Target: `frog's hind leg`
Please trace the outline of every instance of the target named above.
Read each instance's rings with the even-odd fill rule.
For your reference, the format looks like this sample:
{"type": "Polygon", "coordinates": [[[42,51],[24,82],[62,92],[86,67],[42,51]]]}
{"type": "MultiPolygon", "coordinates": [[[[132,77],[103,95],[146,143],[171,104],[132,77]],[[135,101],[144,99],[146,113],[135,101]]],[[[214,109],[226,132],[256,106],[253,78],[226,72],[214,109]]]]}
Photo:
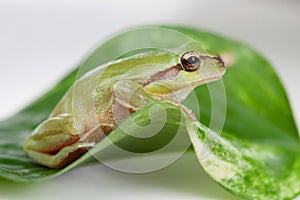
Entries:
{"type": "MultiPolygon", "coordinates": [[[[61,114],[59,115],[48,119],[42,123],[34,130],[33,134],[26,139],[24,143],[24,149],[27,154],[34,160],[43,165],[52,168],[61,168],[67,165],[75,160],[86,152],[91,145],[95,144],[95,142],[86,141],[82,141],[79,133],[74,124],[73,116],[70,114],[61,114]]],[[[93,138],[94,140],[101,138],[99,137],[93,138]]]]}

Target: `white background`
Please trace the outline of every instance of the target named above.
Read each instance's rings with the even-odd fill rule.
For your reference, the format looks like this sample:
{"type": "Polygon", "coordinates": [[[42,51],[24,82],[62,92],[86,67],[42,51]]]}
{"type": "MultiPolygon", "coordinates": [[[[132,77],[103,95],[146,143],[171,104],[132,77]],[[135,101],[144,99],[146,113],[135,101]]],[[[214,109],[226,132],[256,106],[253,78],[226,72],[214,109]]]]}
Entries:
{"type": "MultiPolygon", "coordinates": [[[[300,2],[296,0],[194,0],[169,0],[133,1],[59,0],[46,1],[30,0],[19,1],[13,0],[0,0],[0,120],[11,115],[40,95],[73,68],[83,57],[95,45],[117,31],[133,26],[148,24],[178,24],[201,28],[215,32],[246,42],[266,56],[274,66],[285,86],[288,93],[298,126],[300,122],[300,92],[299,87],[300,63],[300,2]]],[[[9,184],[0,180],[0,199],[139,199],[235,199],[207,177],[192,154],[187,154],[171,166],[158,172],[141,175],[136,175],[120,173],[99,165],[80,168],[72,171],[49,182],[24,186],[18,186],[9,184]]]]}

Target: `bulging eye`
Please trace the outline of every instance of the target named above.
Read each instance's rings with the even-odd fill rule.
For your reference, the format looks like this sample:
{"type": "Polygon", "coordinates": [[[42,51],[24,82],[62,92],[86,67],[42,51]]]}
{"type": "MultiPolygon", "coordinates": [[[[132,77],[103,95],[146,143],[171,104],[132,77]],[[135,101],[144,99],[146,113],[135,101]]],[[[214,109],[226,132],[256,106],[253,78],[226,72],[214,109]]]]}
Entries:
{"type": "Polygon", "coordinates": [[[189,52],[185,52],[181,57],[181,64],[184,70],[189,71],[194,71],[198,69],[200,67],[201,63],[200,57],[198,53],[194,51],[187,51],[189,52]]]}

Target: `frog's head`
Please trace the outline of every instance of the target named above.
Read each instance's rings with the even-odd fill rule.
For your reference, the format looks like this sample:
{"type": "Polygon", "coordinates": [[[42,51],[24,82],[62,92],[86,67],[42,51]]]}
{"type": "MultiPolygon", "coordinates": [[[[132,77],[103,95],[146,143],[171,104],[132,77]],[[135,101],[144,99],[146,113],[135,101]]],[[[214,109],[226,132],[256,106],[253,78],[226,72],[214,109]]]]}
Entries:
{"type": "Polygon", "coordinates": [[[185,46],[185,47],[176,52],[176,63],[175,63],[167,68],[154,74],[148,78],[144,85],[145,89],[150,93],[154,94],[160,98],[174,98],[181,101],[197,86],[220,79],[224,74],[226,70],[225,65],[221,57],[210,53],[202,49],[189,46],[185,46]]]}

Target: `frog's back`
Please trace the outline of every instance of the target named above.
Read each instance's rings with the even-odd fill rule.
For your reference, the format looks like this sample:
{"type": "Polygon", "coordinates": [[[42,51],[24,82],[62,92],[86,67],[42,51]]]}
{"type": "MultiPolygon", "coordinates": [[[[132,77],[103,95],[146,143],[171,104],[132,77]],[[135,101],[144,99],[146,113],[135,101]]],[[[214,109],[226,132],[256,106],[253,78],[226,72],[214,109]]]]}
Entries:
{"type": "Polygon", "coordinates": [[[101,119],[107,120],[108,115],[110,115],[110,112],[113,101],[113,85],[117,82],[122,78],[126,77],[128,72],[137,66],[140,66],[151,63],[166,63],[170,61],[170,54],[166,53],[156,54],[158,53],[148,53],[146,54],[141,54],[127,58],[126,58],[100,66],[90,71],[77,80],[64,96],[53,111],[49,117],[53,117],[63,113],[67,113],[81,115],[85,112],[83,117],[88,120],[92,120],[87,115],[94,113],[98,116],[101,122],[104,122],[101,119]],[[81,112],[80,114],[77,112],[81,112]]]}

